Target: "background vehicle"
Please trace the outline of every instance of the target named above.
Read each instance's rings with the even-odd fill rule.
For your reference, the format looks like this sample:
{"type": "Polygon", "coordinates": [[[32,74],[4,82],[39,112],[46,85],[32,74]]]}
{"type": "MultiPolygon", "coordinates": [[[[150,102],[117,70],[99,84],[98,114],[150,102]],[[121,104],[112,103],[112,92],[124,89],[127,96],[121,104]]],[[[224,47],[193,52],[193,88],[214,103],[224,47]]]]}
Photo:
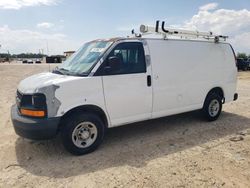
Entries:
{"type": "Polygon", "coordinates": [[[242,70],[245,71],[249,69],[250,67],[250,62],[248,61],[246,61],[242,58],[237,58],[237,66],[238,70],[242,70]]]}
{"type": "MultiPolygon", "coordinates": [[[[221,41],[215,36],[206,33],[202,35],[213,39],[208,41],[200,40],[156,39],[136,37],[130,38],[116,38],[105,40],[97,40],[87,43],[51,73],[43,73],[26,78],[18,86],[16,105],[12,107],[12,119],[16,133],[21,136],[32,139],[46,139],[54,137],[57,133],[61,132],[63,144],[68,151],[77,155],[88,153],[95,150],[101,144],[107,128],[150,119],[196,110],[201,110],[205,118],[209,121],[217,120],[221,112],[223,103],[236,100],[238,96],[236,92],[237,71],[234,53],[230,44],[221,41]]],[[[193,34],[188,31],[188,35],[193,34]]]]}
{"type": "Polygon", "coordinates": [[[250,59],[248,59],[247,62],[248,66],[248,70],[250,70],[250,59]]]}

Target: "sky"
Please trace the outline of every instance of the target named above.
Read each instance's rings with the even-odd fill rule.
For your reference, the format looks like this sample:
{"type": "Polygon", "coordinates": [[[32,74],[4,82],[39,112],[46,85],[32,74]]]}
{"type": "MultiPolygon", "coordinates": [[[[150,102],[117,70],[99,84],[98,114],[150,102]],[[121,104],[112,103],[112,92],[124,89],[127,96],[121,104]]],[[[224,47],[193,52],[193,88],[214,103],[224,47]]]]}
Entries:
{"type": "Polygon", "coordinates": [[[132,29],[138,29],[141,24],[145,24],[154,26],[156,20],[165,21],[168,26],[201,31],[211,31],[218,34],[228,35],[230,37],[228,41],[232,44],[236,52],[244,52],[250,55],[250,0],[239,0],[235,1],[223,0],[212,1],[204,0],[136,0],[104,0],[5,0],[0,0],[0,53],[4,53],[8,51],[11,53],[34,53],[43,52],[50,55],[61,54],[65,51],[72,50],[76,50],[86,42],[99,38],[124,37],[130,35],[132,29]]]}

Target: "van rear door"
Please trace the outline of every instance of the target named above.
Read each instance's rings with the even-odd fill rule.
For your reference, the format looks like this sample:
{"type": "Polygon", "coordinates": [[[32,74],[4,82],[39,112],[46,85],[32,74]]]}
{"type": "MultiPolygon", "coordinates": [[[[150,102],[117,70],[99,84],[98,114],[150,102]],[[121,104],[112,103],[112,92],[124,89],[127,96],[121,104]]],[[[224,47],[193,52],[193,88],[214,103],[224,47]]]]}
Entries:
{"type": "Polygon", "coordinates": [[[142,42],[121,42],[114,47],[106,59],[101,67],[103,69],[107,68],[110,57],[115,57],[119,58],[119,68],[115,70],[111,70],[107,72],[107,70],[103,71],[102,80],[103,78],[103,84],[106,106],[111,122],[112,126],[117,126],[123,124],[151,118],[152,106],[152,98],[151,75],[151,69],[150,65],[146,66],[145,55],[144,48],[142,42]]]}

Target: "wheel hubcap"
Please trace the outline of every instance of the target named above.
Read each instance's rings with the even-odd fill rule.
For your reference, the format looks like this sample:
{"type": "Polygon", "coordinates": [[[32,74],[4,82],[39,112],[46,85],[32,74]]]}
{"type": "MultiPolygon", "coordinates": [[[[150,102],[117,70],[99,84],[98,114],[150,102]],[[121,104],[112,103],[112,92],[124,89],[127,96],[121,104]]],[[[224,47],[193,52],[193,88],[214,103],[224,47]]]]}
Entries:
{"type": "Polygon", "coordinates": [[[93,123],[89,122],[82,122],[78,124],[73,131],[72,136],[72,140],[75,145],[80,148],[84,148],[88,147],[94,143],[97,137],[97,129],[95,125],[93,123]]]}
{"type": "Polygon", "coordinates": [[[214,117],[218,114],[220,107],[219,101],[215,99],[211,101],[209,105],[209,109],[208,112],[209,110],[209,115],[212,117],[214,117]]]}

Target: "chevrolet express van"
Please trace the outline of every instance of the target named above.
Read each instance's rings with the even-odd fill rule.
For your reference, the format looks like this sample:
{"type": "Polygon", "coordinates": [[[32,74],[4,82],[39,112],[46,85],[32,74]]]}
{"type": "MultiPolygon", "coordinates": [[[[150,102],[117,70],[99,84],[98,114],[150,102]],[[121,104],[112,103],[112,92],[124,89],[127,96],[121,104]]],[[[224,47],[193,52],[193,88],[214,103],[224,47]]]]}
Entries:
{"type": "Polygon", "coordinates": [[[51,72],[36,74],[21,81],[17,88],[16,103],[12,108],[11,113],[15,132],[22,137],[37,140],[54,138],[59,132],[65,147],[71,154],[80,155],[94,151],[103,140],[106,129],[127,124],[200,109],[207,120],[212,121],[217,119],[221,112],[223,103],[236,100],[238,96],[236,92],[237,70],[234,53],[231,45],[225,42],[205,40],[169,39],[144,38],[139,36],[132,38],[114,38],[106,40],[95,40],[85,44],[67,60],[51,72]]]}

